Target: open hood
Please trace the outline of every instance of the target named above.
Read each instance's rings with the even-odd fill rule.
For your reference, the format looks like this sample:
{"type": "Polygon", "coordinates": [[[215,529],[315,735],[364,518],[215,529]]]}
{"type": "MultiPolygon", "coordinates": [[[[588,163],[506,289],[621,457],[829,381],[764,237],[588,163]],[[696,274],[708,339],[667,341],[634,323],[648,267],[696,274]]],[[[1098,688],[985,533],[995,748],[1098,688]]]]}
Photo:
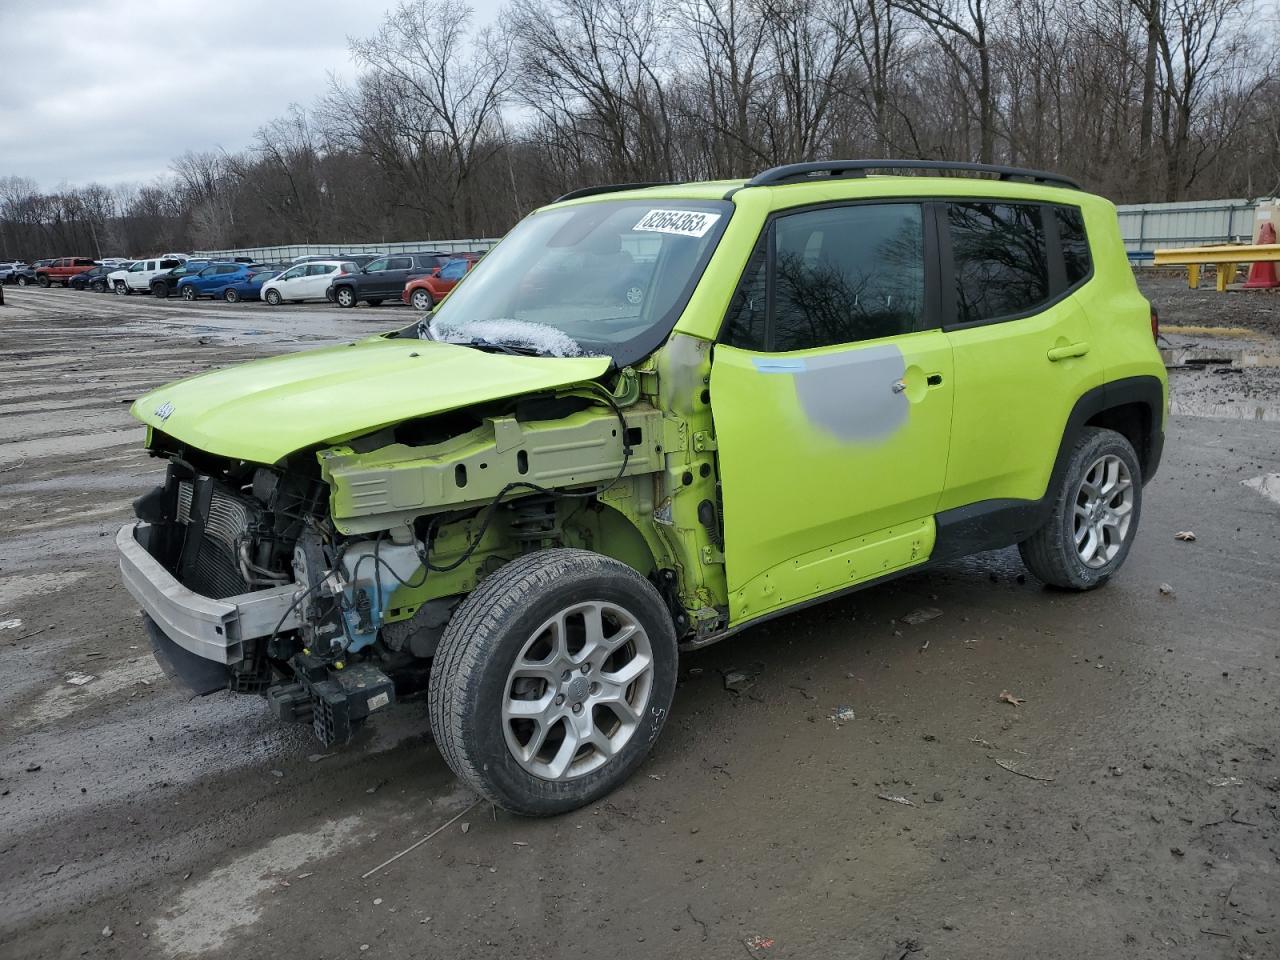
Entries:
{"type": "Polygon", "coordinates": [[[161,387],[139,398],[130,410],[137,419],[202,451],[266,465],[308,446],[344,440],[404,420],[461,408],[475,403],[578,384],[602,376],[611,364],[608,357],[565,358],[512,356],[447,343],[409,339],[374,337],[356,343],[264,359],[206,373],[161,387]]]}

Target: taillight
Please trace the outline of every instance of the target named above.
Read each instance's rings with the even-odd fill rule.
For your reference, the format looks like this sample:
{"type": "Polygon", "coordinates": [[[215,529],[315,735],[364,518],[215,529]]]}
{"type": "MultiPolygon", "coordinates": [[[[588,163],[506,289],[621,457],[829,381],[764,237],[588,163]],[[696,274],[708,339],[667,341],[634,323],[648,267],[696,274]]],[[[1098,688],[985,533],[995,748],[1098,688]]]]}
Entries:
{"type": "Polygon", "coordinates": [[[1159,329],[1159,317],[1157,308],[1153,305],[1150,306],[1150,323],[1153,340],[1157,342],[1160,334],[1159,329]]]}

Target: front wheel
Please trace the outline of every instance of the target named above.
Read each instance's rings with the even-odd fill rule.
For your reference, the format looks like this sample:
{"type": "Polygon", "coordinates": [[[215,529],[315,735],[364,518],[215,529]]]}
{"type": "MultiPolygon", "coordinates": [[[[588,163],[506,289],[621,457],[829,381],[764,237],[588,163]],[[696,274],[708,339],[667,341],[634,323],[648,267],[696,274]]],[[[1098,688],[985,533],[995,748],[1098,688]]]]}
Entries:
{"type": "Polygon", "coordinates": [[[282,302],[282,298],[278,290],[271,289],[266,292],[264,299],[270,306],[279,306],[282,302]]]}
{"type": "Polygon", "coordinates": [[[657,590],[635,570],[612,558],[577,549],[553,549],[528,554],[505,565],[481,583],[457,608],[443,635],[432,666],[428,697],[432,731],[443,757],[457,776],[495,804],[520,815],[546,816],[567,812],[605,795],[626,780],[646,756],[665,723],[675,690],[677,641],[672,618],[657,590]]]}
{"type": "Polygon", "coordinates": [[[434,302],[430,293],[426,289],[419,288],[414,290],[411,296],[411,303],[414,310],[423,313],[430,312],[434,306],[434,302]]]}
{"type": "Polygon", "coordinates": [[[232,288],[227,288],[224,292],[223,297],[226,302],[231,303],[238,303],[241,299],[240,294],[232,288]]]}
{"type": "Polygon", "coordinates": [[[195,301],[197,298],[196,292],[194,288],[190,286],[183,288],[181,295],[183,300],[188,301],[195,301]]]}
{"type": "Polygon", "coordinates": [[[126,283],[122,280],[115,281],[114,290],[115,294],[123,296],[131,293],[126,283]]]}
{"type": "Polygon", "coordinates": [[[341,287],[335,293],[335,300],[339,307],[346,308],[353,308],[356,304],[356,298],[353,290],[348,287],[341,287]]]}
{"type": "Polygon", "coordinates": [[[1083,591],[1102,586],[1124,563],[1136,534],[1141,510],[1142,487],[1141,467],[1131,443],[1122,435],[1106,428],[1086,428],[1072,449],[1047,522],[1019,547],[1023,562],[1034,575],[1047,584],[1064,589],[1083,591]]]}
{"type": "Polygon", "coordinates": [[[163,299],[167,299],[169,295],[169,288],[167,284],[163,282],[160,282],[152,285],[151,290],[152,294],[157,298],[163,299]]]}
{"type": "Polygon", "coordinates": [[[102,293],[106,291],[106,281],[96,280],[90,284],[91,291],[97,293],[102,293]]]}
{"type": "Polygon", "coordinates": [[[25,287],[29,285],[30,281],[28,277],[24,276],[19,276],[16,281],[17,286],[25,287]]]}
{"type": "Polygon", "coordinates": [[[51,282],[48,276],[44,275],[37,275],[37,281],[38,285],[44,288],[48,288],[51,286],[51,282]]]}

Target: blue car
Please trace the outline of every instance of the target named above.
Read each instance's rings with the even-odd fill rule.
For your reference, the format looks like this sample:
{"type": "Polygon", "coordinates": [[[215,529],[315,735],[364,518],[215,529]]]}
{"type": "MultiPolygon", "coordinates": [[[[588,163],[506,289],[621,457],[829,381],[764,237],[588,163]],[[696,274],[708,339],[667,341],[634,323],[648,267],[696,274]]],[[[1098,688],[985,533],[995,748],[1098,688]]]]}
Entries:
{"type": "Polygon", "coordinates": [[[264,283],[280,274],[283,270],[275,266],[263,267],[259,266],[246,277],[228,285],[222,290],[222,296],[228,303],[237,303],[243,301],[261,300],[261,288],[264,283]]]}
{"type": "Polygon", "coordinates": [[[176,292],[185,300],[191,301],[206,297],[214,297],[225,296],[225,292],[230,286],[246,281],[263,268],[262,264],[248,264],[237,262],[214,262],[195,273],[179,280],[176,292]]]}

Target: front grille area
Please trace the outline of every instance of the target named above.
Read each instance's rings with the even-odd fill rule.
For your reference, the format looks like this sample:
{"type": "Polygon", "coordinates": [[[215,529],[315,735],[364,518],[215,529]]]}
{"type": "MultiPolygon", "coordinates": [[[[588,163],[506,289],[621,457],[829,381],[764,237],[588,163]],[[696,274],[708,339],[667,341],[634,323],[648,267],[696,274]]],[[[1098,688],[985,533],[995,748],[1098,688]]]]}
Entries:
{"type": "Polygon", "coordinates": [[[249,592],[251,588],[243,577],[240,561],[240,543],[246,542],[256,513],[246,501],[220,488],[204,477],[194,481],[182,481],[178,484],[176,518],[186,529],[177,574],[185,586],[206,596],[221,599],[249,592]]]}

